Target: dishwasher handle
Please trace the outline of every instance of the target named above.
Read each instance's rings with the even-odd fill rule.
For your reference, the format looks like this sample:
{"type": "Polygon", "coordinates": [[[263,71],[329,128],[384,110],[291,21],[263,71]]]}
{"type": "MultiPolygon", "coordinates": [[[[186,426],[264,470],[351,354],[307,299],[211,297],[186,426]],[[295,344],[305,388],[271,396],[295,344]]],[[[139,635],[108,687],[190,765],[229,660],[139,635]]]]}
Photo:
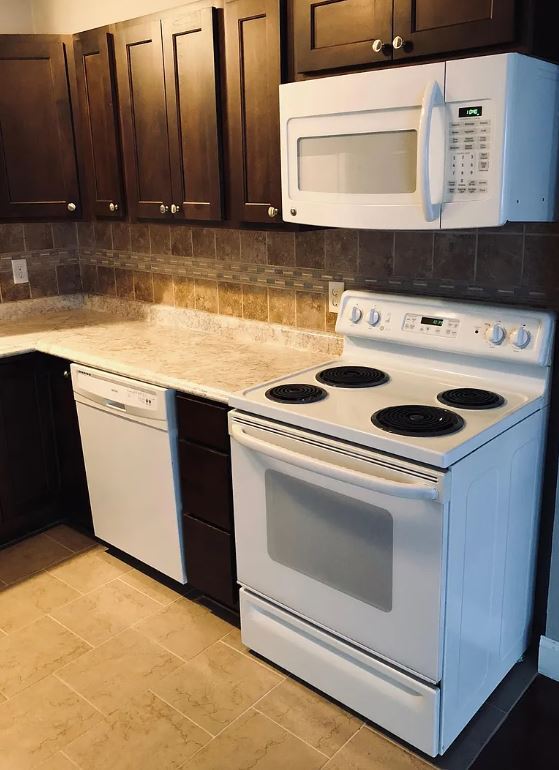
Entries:
{"type": "Polygon", "coordinates": [[[384,479],[357,471],[353,471],[315,458],[311,458],[284,448],[269,443],[249,435],[239,426],[231,424],[231,437],[241,445],[248,449],[289,464],[333,479],[354,485],[376,492],[406,499],[437,500],[439,496],[437,487],[422,484],[412,484],[384,479]]]}

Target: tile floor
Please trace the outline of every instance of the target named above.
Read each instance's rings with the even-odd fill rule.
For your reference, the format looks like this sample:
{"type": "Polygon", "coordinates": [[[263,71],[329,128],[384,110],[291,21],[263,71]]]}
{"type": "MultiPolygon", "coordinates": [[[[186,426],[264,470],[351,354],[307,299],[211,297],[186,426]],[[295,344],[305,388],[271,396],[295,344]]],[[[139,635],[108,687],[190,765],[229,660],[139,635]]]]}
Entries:
{"type": "Polygon", "coordinates": [[[427,770],[428,764],[365,725],[362,721],[250,654],[241,641],[238,630],[203,606],[181,596],[110,555],[95,542],[66,527],[59,526],[0,552],[0,770],[175,770],[179,768],[205,770],[427,770]]]}

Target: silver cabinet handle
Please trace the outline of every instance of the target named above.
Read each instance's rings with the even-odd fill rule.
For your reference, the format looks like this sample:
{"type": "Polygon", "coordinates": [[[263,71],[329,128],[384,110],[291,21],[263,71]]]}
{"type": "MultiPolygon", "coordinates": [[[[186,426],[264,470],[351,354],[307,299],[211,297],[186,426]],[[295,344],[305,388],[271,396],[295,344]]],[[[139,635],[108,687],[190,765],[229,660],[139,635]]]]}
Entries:
{"type": "Polygon", "coordinates": [[[118,211],[119,209],[119,205],[118,203],[110,202],[109,206],[109,210],[113,213],[118,211]]]}
{"type": "Polygon", "coordinates": [[[404,40],[400,35],[396,35],[393,40],[392,43],[393,48],[397,50],[403,47],[404,43],[404,40]]]}
{"type": "Polygon", "coordinates": [[[279,209],[271,205],[268,209],[268,216],[271,218],[276,218],[279,213],[279,209]]]}
{"type": "Polygon", "coordinates": [[[375,39],[372,44],[372,49],[375,53],[379,53],[383,51],[384,45],[383,41],[380,39],[375,39]]]}
{"type": "Polygon", "coordinates": [[[180,205],[172,204],[171,205],[170,209],[172,214],[177,214],[180,210],[180,205]]]}
{"type": "Polygon", "coordinates": [[[161,214],[165,214],[169,212],[169,206],[165,205],[166,204],[161,204],[159,208],[161,214]]]}
{"type": "Polygon", "coordinates": [[[67,208],[69,212],[75,212],[77,207],[75,203],[71,202],[70,201],[67,205],[67,208]]]}

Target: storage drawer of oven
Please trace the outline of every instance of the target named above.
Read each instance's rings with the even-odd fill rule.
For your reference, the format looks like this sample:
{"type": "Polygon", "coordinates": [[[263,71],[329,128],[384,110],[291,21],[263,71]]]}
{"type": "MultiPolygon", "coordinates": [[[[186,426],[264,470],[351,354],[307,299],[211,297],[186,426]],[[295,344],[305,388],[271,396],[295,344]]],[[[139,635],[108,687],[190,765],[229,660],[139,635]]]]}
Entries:
{"type": "Polygon", "coordinates": [[[242,640],[245,645],[404,740],[431,756],[439,754],[439,721],[440,689],[419,681],[390,666],[253,594],[241,587],[240,598],[242,640]]]}

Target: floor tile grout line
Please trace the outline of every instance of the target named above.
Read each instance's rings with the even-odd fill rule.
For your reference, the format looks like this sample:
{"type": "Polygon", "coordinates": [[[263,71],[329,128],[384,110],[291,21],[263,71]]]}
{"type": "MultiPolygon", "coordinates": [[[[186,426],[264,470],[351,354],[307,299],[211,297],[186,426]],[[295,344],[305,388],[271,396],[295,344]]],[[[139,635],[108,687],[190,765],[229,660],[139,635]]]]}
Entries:
{"type": "Polygon", "coordinates": [[[181,716],[186,719],[199,728],[205,732],[210,737],[210,741],[208,743],[216,737],[208,730],[191,717],[182,711],[163,697],[162,695],[156,692],[150,687],[148,687],[145,692],[149,692],[155,697],[160,700],[181,716]]]}
{"type": "MultiPolygon", "coordinates": [[[[164,608],[175,602],[179,598],[186,598],[177,592],[175,592],[177,599],[173,599],[166,603],[164,603],[158,599],[156,599],[141,589],[123,579],[123,575],[129,574],[129,572],[126,572],[116,578],[118,580],[120,580],[140,593],[155,601],[159,604],[164,608]]],[[[156,580],[153,581],[165,588],[168,588],[164,584],[160,583],[156,580]]],[[[134,570],[137,572],[147,577],[146,575],[138,570],[134,570]]],[[[168,589],[173,591],[175,589],[168,589]]]]}
{"type": "MultiPolygon", "coordinates": [[[[59,676],[59,672],[63,670],[60,669],[52,674],[57,680],[69,689],[75,694],[82,700],[88,704],[97,713],[105,720],[108,720],[109,716],[106,714],[97,706],[72,685],[65,680],[59,676]]],[[[71,741],[65,745],[70,745],[76,738],[71,741]]],[[[84,735],[87,730],[82,734],[80,735],[84,735]]]]}
{"type": "Polygon", "coordinates": [[[364,721],[363,721],[358,729],[343,743],[329,759],[328,763],[325,766],[325,770],[326,770],[329,763],[334,760],[334,759],[350,742],[352,740],[362,731],[366,724],[364,721]]]}
{"type": "Polygon", "coordinates": [[[74,766],[79,770],[83,770],[82,766],[81,766],[77,763],[69,756],[68,756],[64,750],[60,749],[59,752],[66,759],[74,766]]]}
{"type": "Polygon", "coordinates": [[[319,753],[323,756],[329,761],[333,756],[328,755],[291,730],[285,726],[269,715],[259,709],[255,706],[253,708],[256,712],[265,717],[278,726],[311,748],[319,753]]]}
{"type": "MultiPolygon", "coordinates": [[[[67,631],[75,636],[87,645],[89,649],[85,651],[71,661],[72,662],[78,658],[94,649],[95,649],[95,645],[93,645],[80,635],[67,626],[56,618],[51,615],[47,613],[44,617],[46,617],[56,623],[67,631]]],[[[65,664],[59,669],[55,669],[58,671],[65,667],[65,666],[69,664],[65,664]]]]}
{"type": "Polygon", "coordinates": [[[289,679],[289,675],[283,673],[278,669],[276,668],[270,663],[265,662],[261,660],[248,649],[247,651],[241,650],[225,641],[225,636],[215,643],[221,643],[259,665],[266,670],[271,671],[285,680],[289,679]]]}

